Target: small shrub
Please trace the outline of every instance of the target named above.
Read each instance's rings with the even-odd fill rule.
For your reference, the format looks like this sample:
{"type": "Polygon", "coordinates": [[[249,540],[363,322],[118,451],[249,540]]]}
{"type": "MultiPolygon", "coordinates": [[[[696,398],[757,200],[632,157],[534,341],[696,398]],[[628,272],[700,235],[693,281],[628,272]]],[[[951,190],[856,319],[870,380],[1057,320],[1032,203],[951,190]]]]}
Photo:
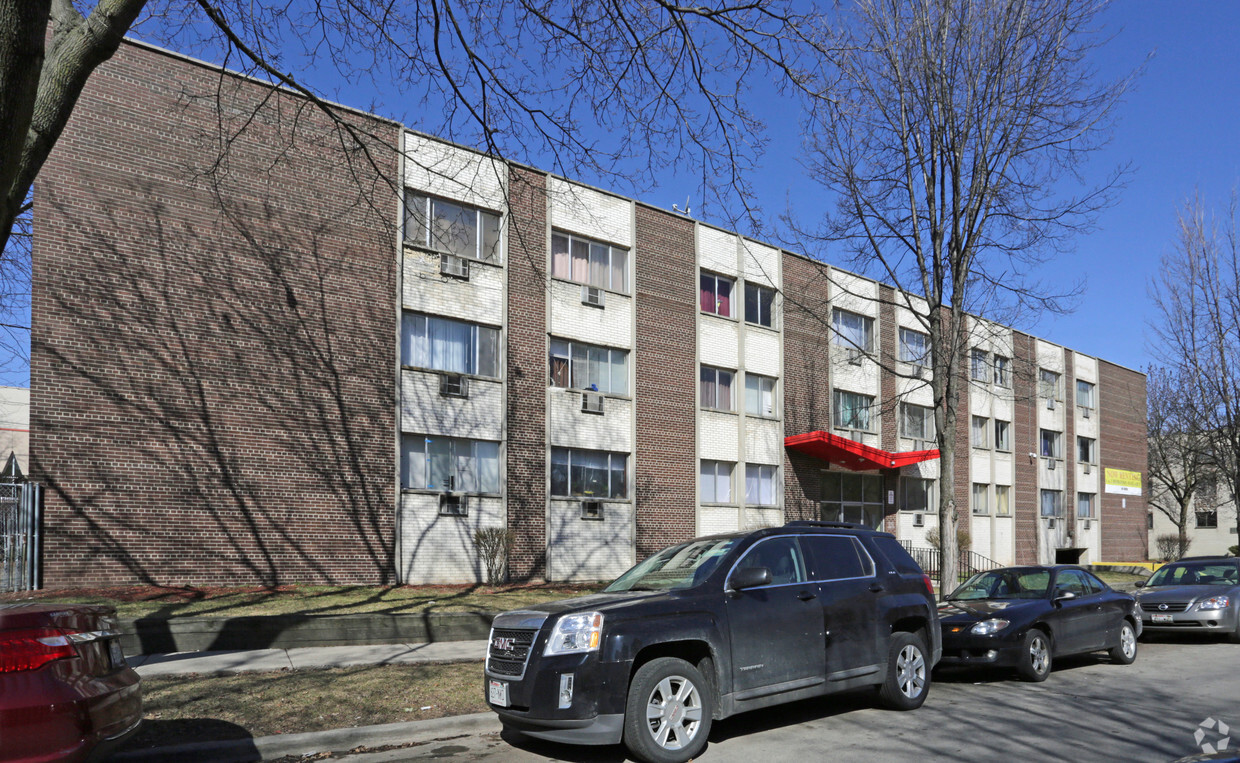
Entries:
{"type": "Polygon", "coordinates": [[[499,585],[504,582],[506,563],[512,547],[516,538],[515,532],[508,528],[490,527],[477,529],[473,536],[473,541],[484,567],[487,584],[493,586],[499,585]]]}
{"type": "Polygon", "coordinates": [[[1229,553],[1233,556],[1240,556],[1240,545],[1239,545],[1229,547],[1229,553]]]}
{"type": "Polygon", "coordinates": [[[1165,561],[1173,561],[1186,555],[1191,544],[1191,538],[1185,538],[1182,545],[1179,535],[1174,533],[1168,533],[1156,537],[1155,542],[1159,560],[1165,561]]]}
{"type": "MultiPolygon", "coordinates": [[[[958,524],[957,531],[957,546],[958,550],[963,551],[971,550],[971,536],[969,531],[964,524],[958,524]]],[[[932,548],[941,548],[941,538],[937,527],[927,532],[926,536],[926,540],[932,548]]]]}

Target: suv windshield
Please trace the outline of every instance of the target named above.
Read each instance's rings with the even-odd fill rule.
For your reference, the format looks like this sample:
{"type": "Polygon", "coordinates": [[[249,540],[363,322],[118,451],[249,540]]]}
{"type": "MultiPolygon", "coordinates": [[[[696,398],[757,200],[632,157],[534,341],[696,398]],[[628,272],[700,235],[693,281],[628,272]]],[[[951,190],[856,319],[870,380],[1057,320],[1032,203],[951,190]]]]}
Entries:
{"type": "Polygon", "coordinates": [[[1147,583],[1147,587],[1193,585],[1225,585],[1230,586],[1240,584],[1240,571],[1235,564],[1223,563],[1177,563],[1162,567],[1153,574],[1147,583]]]}
{"type": "Polygon", "coordinates": [[[736,543],[737,538],[717,538],[699,540],[667,548],[630,569],[605,588],[603,592],[615,592],[645,590],[667,590],[688,588],[704,580],[736,543]]]}
{"type": "Polygon", "coordinates": [[[1043,569],[1009,569],[978,573],[966,581],[947,598],[951,600],[1018,599],[1033,599],[1046,598],[1050,581],[1050,572],[1043,569]]]}

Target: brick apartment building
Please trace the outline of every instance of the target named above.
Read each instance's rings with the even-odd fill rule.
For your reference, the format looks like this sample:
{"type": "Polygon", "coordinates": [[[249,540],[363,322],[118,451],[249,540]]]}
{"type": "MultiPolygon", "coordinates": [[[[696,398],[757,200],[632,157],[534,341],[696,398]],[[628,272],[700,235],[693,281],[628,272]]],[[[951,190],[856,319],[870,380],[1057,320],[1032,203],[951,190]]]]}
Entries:
{"type": "MultiPolygon", "coordinates": [[[[939,476],[915,300],[898,299],[890,287],[658,208],[433,139],[364,113],[349,116],[370,147],[344,162],[329,120],[295,97],[146,45],[128,44],[94,75],[36,190],[31,405],[31,472],[46,484],[45,584],[463,582],[482,575],[470,537],[477,527],[509,527],[517,533],[511,575],[555,580],[608,578],[664,544],[704,534],[820,516],[881,525],[919,546],[937,522],[931,486],[939,476]],[[231,138],[221,161],[219,124],[231,138]]],[[[1146,558],[1144,375],[978,319],[961,412],[955,491],[975,552],[1002,563],[1146,558]]]]}

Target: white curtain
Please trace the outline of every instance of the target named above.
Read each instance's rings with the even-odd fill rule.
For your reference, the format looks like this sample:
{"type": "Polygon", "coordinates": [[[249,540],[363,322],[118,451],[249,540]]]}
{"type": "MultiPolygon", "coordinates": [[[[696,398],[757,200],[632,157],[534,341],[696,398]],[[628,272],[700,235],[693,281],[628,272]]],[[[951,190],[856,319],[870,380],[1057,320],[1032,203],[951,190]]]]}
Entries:
{"type": "Polygon", "coordinates": [[[473,373],[472,341],[473,329],[471,325],[460,322],[433,318],[428,320],[430,353],[430,368],[456,373],[473,373]]]}

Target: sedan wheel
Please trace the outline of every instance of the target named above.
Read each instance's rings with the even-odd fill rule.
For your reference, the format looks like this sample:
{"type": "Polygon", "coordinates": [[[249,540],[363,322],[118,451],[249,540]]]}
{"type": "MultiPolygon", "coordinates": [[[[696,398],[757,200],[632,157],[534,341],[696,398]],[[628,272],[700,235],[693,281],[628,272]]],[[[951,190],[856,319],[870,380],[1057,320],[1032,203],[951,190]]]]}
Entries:
{"type": "Polygon", "coordinates": [[[1034,682],[1044,681],[1049,675],[1051,671],[1052,661],[1051,643],[1048,635],[1040,630],[1030,630],[1026,635],[1023,641],[1022,656],[1017,669],[1023,679],[1034,682]]]}
{"type": "Polygon", "coordinates": [[[1114,662],[1127,665],[1135,661],[1137,654],[1137,641],[1135,631],[1131,623],[1125,621],[1121,627],[1119,643],[1109,650],[1109,655],[1114,662]]]}

